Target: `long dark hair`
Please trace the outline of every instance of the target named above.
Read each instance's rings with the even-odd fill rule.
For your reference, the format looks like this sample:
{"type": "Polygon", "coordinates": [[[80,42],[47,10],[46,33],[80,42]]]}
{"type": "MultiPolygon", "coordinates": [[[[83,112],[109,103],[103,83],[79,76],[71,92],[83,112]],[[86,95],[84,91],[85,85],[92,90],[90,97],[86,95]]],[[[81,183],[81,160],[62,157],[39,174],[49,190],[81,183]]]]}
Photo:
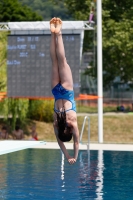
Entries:
{"type": "Polygon", "coordinates": [[[66,114],[65,109],[64,111],[59,113],[55,112],[57,116],[58,130],[58,138],[63,142],[67,142],[71,140],[72,139],[72,135],[71,128],[67,126],[66,119],[66,114]]]}

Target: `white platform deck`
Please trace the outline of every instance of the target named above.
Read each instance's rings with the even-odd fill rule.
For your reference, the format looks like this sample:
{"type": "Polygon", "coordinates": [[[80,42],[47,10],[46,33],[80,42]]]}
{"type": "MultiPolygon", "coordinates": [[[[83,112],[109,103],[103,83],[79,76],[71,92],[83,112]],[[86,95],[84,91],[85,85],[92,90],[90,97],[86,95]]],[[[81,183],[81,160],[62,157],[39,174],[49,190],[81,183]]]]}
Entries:
{"type": "Polygon", "coordinates": [[[37,146],[39,147],[41,145],[45,143],[46,142],[40,141],[21,141],[7,140],[3,140],[5,141],[0,141],[0,155],[13,152],[29,148],[37,146]]]}
{"type": "MultiPolygon", "coordinates": [[[[53,142],[35,141],[18,141],[10,140],[6,140],[4,141],[0,141],[0,155],[13,152],[30,148],[43,149],[59,149],[59,146],[57,142],[53,142]]],[[[133,144],[106,144],[92,143],[88,146],[87,144],[80,144],[79,147],[80,150],[87,150],[89,148],[91,150],[103,150],[120,151],[133,151],[133,144]]],[[[66,148],[69,149],[73,149],[73,143],[65,143],[66,148]]]]}

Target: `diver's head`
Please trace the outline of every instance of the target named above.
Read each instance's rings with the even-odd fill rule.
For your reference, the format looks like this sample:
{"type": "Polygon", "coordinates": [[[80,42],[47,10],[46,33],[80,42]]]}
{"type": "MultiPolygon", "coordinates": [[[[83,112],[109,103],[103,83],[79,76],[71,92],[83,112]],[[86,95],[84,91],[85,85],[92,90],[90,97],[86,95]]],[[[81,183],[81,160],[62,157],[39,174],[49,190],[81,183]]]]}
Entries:
{"type": "Polygon", "coordinates": [[[66,122],[66,113],[65,111],[63,112],[59,113],[61,114],[56,113],[57,115],[58,130],[58,138],[63,142],[67,142],[71,140],[72,138],[72,134],[71,127],[68,126],[66,122]]]}
{"type": "Polygon", "coordinates": [[[65,128],[64,132],[59,126],[58,131],[58,138],[63,142],[68,142],[72,139],[72,135],[71,128],[69,127],[65,127],[65,128]]]}

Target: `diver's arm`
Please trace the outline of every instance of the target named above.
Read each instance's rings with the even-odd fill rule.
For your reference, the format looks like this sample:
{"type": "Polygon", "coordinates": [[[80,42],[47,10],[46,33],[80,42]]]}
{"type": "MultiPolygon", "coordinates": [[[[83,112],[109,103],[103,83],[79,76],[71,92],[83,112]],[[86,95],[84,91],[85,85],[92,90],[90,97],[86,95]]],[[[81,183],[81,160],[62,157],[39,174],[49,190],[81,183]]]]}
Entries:
{"type": "Polygon", "coordinates": [[[54,125],[54,130],[56,137],[58,143],[62,151],[67,159],[69,159],[70,156],[69,155],[64,144],[58,137],[58,131],[56,127],[54,125]]]}
{"type": "Polygon", "coordinates": [[[67,150],[64,144],[58,137],[58,131],[55,125],[54,127],[54,131],[57,139],[58,145],[59,143],[60,148],[68,161],[70,164],[73,164],[77,161],[69,155],[67,150]]]}
{"type": "Polygon", "coordinates": [[[77,123],[76,121],[73,125],[73,137],[74,145],[73,143],[74,149],[74,159],[77,160],[79,149],[79,132],[77,123]]]}

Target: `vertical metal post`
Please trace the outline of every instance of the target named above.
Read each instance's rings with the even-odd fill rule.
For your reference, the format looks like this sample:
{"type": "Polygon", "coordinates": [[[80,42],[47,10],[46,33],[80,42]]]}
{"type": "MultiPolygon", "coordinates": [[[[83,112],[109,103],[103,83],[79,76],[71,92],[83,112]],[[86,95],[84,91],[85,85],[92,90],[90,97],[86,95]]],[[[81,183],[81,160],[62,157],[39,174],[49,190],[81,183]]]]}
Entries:
{"type": "Polygon", "coordinates": [[[98,133],[99,143],[103,143],[103,79],[102,70],[103,72],[102,67],[102,0],[97,0],[97,63],[98,79],[98,97],[99,95],[98,102],[98,133]]]}
{"type": "Polygon", "coordinates": [[[90,118],[88,116],[88,149],[90,149],[90,118]]]}

